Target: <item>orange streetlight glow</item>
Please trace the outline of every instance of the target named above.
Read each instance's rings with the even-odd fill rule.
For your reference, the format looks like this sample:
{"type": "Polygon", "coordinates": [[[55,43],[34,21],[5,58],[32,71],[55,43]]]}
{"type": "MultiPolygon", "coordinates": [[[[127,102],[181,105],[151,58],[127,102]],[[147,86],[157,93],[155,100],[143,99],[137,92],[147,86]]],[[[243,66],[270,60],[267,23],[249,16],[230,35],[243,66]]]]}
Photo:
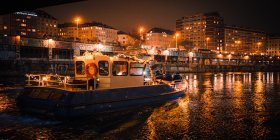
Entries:
{"type": "Polygon", "coordinates": [[[139,32],[141,40],[143,40],[143,36],[142,33],[144,30],[143,26],[142,28],[141,26],[139,29],[139,32]]]}
{"type": "Polygon", "coordinates": [[[208,50],[208,42],[210,39],[210,37],[206,37],[206,47],[208,50]]]}
{"type": "Polygon", "coordinates": [[[140,32],[141,34],[144,29],[141,27],[140,26],[139,32],[140,32]]]}
{"type": "Polygon", "coordinates": [[[80,18],[79,17],[75,18],[74,22],[75,21],[77,25],[77,27],[76,31],[77,29],[76,33],[76,37],[74,38],[74,42],[76,42],[76,38],[78,38],[78,25],[80,21],[80,18]]]}
{"type": "Polygon", "coordinates": [[[180,35],[179,33],[175,33],[176,44],[176,48],[178,51],[177,40],[180,35]]]}
{"type": "Polygon", "coordinates": [[[262,45],[262,42],[257,42],[258,52],[259,53],[260,46],[262,45]]]}

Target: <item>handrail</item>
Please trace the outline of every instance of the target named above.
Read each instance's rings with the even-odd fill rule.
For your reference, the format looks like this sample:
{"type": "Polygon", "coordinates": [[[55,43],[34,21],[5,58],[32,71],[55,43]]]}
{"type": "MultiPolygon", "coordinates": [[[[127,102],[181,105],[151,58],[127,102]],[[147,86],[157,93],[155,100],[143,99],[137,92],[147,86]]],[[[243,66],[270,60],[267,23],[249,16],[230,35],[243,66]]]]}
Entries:
{"type": "Polygon", "coordinates": [[[26,82],[27,82],[26,86],[31,86],[48,87],[52,87],[57,86],[61,88],[66,89],[70,86],[73,89],[74,86],[86,86],[88,89],[87,85],[88,83],[86,80],[85,83],[79,83],[77,84],[69,83],[71,80],[72,79],[68,76],[63,76],[55,74],[26,74],[27,79],[26,82]]]}

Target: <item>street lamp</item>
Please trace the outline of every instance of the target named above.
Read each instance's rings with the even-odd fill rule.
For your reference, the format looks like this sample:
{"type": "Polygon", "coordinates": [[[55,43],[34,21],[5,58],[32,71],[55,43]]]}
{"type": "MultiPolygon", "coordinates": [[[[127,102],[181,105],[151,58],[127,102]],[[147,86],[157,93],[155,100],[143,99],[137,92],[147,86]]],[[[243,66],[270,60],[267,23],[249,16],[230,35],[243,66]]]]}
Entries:
{"type": "Polygon", "coordinates": [[[230,60],[232,56],[230,53],[228,56],[229,60],[228,64],[229,63],[230,65],[230,60]]]}
{"type": "Polygon", "coordinates": [[[259,52],[260,54],[259,49],[262,44],[262,42],[258,42],[257,44],[258,48],[258,54],[259,52]]]}
{"type": "Polygon", "coordinates": [[[210,39],[210,37],[206,37],[206,47],[208,50],[208,42],[210,39]]]}
{"type": "Polygon", "coordinates": [[[77,29],[76,27],[77,32],[76,33],[76,37],[74,38],[74,42],[76,42],[76,38],[78,38],[78,26],[80,19],[81,18],[76,18],[75,21],[77,24],[77,29]]]}
{"type": "Polygon", "coordinates": [[[176,49],[178,50],[177,44],[177,40],[179,36],[179,33],[177,33],[175,34],[176,44],[176,49]]]}
{"type": "Polygon", "coordinates": [[[143,37],[142,32],[145,30],[141,27],[140,26],[139,32],[140,36],[140,40],[143,40],[143,37]]]}

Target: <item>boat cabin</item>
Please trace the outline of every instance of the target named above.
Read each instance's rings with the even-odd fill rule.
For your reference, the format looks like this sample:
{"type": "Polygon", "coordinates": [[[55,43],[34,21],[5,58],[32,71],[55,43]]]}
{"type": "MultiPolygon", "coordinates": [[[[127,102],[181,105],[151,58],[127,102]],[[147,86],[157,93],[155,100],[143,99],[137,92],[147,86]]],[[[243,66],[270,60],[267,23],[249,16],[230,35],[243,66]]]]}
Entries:
{"type": "Polygon", "coordinates": [[[144,72],[146,65],[135,58],[128,57],[124,55],[110,56],[97,52],[93,53],[85,52],[84,56],[79,56],[74,58],[74,69],[75,73],[74,77],[64,76],[59,75],[55,74],[26,74],[27,78],[27,86],[48,87],[61,88],[61,89],[74,91],[79,90],[109,89],[114,88],[136,87],[144,85],[144,72]]]}
{"type": "Polygon", "coordinates": [[[86,81],[88,86],[88,90],[97,89],[120,88],[127,87],[144,86],[144,78],[143,74],[145,69],[145,64],[127,57],[124,55],[112,56],[104,55],[101,53],[90,53],[86,52],[83,56],[79,56],[74,58],[75,73],[75,80],[86,81]]]}

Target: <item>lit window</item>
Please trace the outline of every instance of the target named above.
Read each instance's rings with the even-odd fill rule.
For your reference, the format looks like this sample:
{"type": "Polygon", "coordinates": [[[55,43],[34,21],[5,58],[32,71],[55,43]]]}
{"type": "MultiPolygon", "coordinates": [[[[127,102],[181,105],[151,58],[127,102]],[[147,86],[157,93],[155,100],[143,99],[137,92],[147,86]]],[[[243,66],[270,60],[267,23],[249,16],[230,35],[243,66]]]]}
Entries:
{"type": "Polygon", "coordinates": [[[128,73],[128,63],[124,61],[114,61],[113,63],[113,67],[112,72],[113,76],[126,76],[128,73]]]}
{"type": "Polygon", "coordinates": [[[32,32],[36,32],[36,29],[32,29],[32,32]]]}
{"type": "Polygon", "coordinates": [[[30,19],[31,19],[31,16],[28,16],[25,18],[30,19]]]}
{"type": "Polygon", "coordinates": [[[2,27],[5,29],[3,30],[7,29],[7,26],[2,27]]]}
{"type": "Polygon", "coordinates": [[[55,27],[57,27],[56,23],[54,26],[55,27]]]}
{"type": "Polygon", "coordinates": [[[31,29],[27,29],[27,31],[31,31],[31,29]]]}
{"type": "Polygon", "coordinates": [[[133,76],[139,76],[143,75],[144,70],[145,66],[145,64],[135,63],[137,62],[131,62],[130,65],[130,75],[133,76]]]}
{"type": "Polygon", "coordinates": [[[26,35],[26,32],[21,32],[21,35],[26,35]]]}
{"type": "Polygon", "coordinates": [[[22,23],[21,25],[22,27],[26,27],[26,24],[22,23]]]}

